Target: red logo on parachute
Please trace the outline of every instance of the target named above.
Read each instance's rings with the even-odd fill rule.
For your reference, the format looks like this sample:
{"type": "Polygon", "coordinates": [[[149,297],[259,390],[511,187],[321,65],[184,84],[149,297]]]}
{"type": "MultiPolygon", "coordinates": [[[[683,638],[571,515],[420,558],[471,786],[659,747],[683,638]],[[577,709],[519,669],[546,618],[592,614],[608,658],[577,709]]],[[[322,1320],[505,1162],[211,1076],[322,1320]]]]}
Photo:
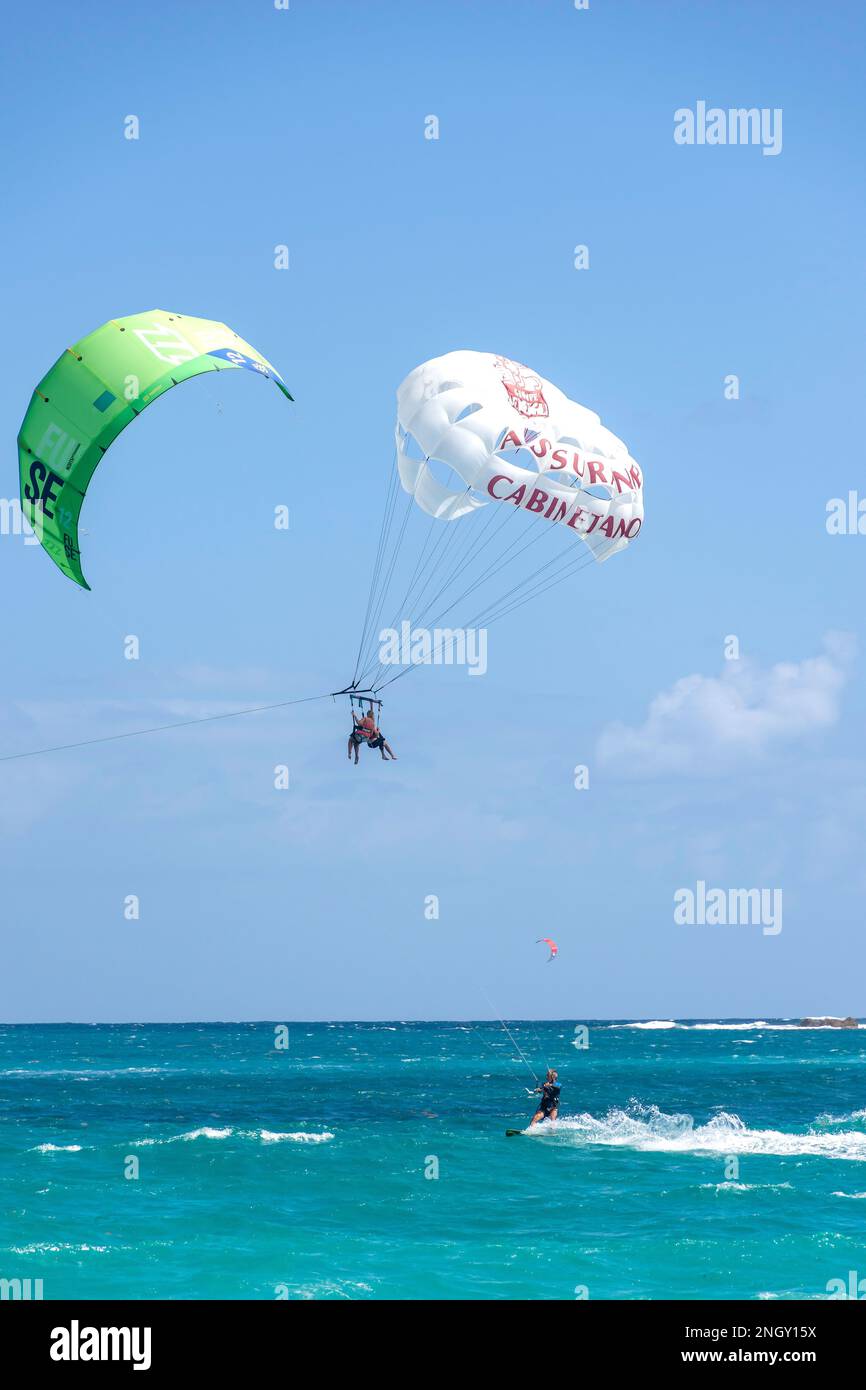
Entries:
{"type": "Polygon", "coordinates": [[[501,369],[501,379],[509,397],[512,407],[525,417],[533,418],[550,415],[543,393],[541,379],[522,365],[504,357],[496,357],[495,366],[501,369]]]}

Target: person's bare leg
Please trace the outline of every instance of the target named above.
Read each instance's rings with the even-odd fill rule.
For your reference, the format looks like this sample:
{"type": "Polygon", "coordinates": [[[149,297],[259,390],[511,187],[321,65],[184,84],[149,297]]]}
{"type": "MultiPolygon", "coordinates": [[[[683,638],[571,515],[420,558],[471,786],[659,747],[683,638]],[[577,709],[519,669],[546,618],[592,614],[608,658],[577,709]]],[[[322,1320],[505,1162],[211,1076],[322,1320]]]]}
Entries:
{"type": "Polygon", "coordinates": [[[349,735],[348,744],[348,751],[347,755],[350,760],[352,756],[352,751],[354,744],[354,739],[349,735]]]}
{"type": "Polygon", "coordinates": [[[543,1117],[543,1112],[540,1108],[533,1117],[530,1123],[530,1127],[538,1123],[543,1117]]]}
{"type": "Polygon", "coordinates": [[[396,760],[396,756],[393,752],[389,743],[386,740],[383,744],[383,755],[386,750],[392,760],[396,760]]]}

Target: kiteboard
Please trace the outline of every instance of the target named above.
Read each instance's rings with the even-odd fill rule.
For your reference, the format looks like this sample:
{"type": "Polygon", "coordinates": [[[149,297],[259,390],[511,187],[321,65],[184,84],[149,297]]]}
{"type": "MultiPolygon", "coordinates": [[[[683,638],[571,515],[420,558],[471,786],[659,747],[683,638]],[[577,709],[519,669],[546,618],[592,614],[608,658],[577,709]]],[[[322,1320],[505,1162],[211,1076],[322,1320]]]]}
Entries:
{"type": "Polygon", "coordinates": [[[521,1135],[525,1133],[525,1130],[515,1129],[507,1129],[505,1132],[506,1137],[512,1137],[521,1135]]]}

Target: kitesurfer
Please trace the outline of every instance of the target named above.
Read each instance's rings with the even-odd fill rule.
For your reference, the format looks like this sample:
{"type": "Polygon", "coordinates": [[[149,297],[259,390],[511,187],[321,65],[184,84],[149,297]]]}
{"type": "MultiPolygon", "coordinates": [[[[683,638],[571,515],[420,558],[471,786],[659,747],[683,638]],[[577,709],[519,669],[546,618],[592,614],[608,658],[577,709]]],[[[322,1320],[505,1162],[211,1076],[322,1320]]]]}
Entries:
{"type": "Polygon", "coordinates": [[[531,1126],[546,1120],[556,1121],[558,1115],[559,1101],[561,1088],[556,1070],[548,1067],[545,1082],[531,1094],[540,1093],[541,1097],[538,1109],[531,1121],[531,1126]]]}

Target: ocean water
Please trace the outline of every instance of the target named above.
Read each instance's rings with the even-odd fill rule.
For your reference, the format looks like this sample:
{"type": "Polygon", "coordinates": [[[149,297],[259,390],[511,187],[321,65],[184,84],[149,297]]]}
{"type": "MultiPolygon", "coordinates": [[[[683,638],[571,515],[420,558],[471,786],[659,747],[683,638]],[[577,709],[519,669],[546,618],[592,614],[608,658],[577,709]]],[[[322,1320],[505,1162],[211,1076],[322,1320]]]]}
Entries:
{"type": "Polygon", "coordinates": [[[509,1023],[514,1043],[498,1023],[332,1023],[291,1025],[287,1050],[277,1049],[272,1024],[76,1026],[0,1027],[0,1278],[41,1279],[44,1298],[408,1299],[573,1299],[582,1291],[602,1299],[828,1298],[833,1281],[866,1274],[866,1031],[805,1030],[780,1022],[659,1023],[590,1023],[588,1049],[576,1048],[573,1022],[509,1023]],[[546,1063],[558,1067],[563,1088],[561,1117],[555,1128],[511,1139],[503,1131],[527,1123],[534,1107],[524,1088],[546,1063]]]}

